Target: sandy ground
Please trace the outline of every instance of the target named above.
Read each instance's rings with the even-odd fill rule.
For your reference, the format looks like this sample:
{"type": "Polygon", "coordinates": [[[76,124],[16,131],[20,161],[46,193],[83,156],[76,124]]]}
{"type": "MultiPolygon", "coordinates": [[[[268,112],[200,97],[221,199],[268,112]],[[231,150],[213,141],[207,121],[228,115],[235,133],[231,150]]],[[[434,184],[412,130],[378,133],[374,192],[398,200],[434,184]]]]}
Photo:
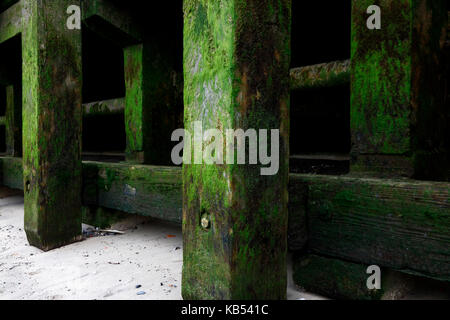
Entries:
{"type": "MultiPolygon", "coordinates": [[[[181,299],[182,241],[181,227],[159,222],[128,221],[120,227],[130,226],[124,235],[96,237],[45,253],[28,245],[23,228],[23,198],[19,196],[3,198],[0,189],[0,300],[22,300],[66,300],[71,299],[96,300],[172,300],[181,299]]],[[[323,299],[320,297],[298,291],[293,284],[289,275],[288,300],[308,300],[323,299]]]]}

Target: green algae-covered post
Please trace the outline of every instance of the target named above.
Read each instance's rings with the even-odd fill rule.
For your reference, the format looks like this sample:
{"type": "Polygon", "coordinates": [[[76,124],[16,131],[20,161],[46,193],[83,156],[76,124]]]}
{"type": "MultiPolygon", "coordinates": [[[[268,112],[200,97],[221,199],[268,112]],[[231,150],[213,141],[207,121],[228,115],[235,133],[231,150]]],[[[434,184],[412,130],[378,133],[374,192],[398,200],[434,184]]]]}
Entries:
{"type": "Polygon", "coordinates": [[[144,47],[143,43],[124,48],[126,94],[125,103],[125,116],[126,138],[126,153],[127,161],[139,163],[144,163],[144,138],[147,136],[144,131],[147,127],[145,122],[144,95],[144,47]]]}
{"type": "Polygon", "coordinates": [[[80,1],[70,0],[23,0],[23,32],[22,36],[23,78],[23,158],[25,205],[25,230],[30,244],[46,251],[73,242],[81,237],[81,121],[82,117],[81,102],[81,30],[70,30],[66,27],[67,9],[70,5],[80,5],[80,1]]]}
{"type": "Polygon", "coordinates": [[[172,78],[173,66],[170,62],[172,53],[166,50],[154,39],[146,39],[143,43],[124,47],[126,93],[125,106],[126,148],[127,161],[133,163],[141,163],[156,165],[173,165],[170,158],[172,146],[170,142],[172,131],[182,126],[180,105],[183,103],[177,101],[177,89],[172,78]]]}
{"type": "Polygon", "coordinates": [[[449,124],[448,113],[445,109],[444,78],[444,46],[448,18],[445,0],[384,0],[380,1],[362,0],[353,0],[352,7],[351,124],[354,161],[352,171],[360,171],[407,176],[423,179],[436,179],[445,180],[448,176],[448,150],[449,124]],[[370,16],[367,11],[372,4],[377,4],[381,10],[381,29],[368,29],[367,22],[370,16]]]}
{"type": "Polygon", "coordinates": [[[21,121],[21,115],[22,113],[20,97],[21,98],[20,90],[22,89],[15,86],[11,85],[6,87],[6,155],[14,157],[20,157],[21,155],[22,142],[21,121]]]}
{"type": "MultiPolygon", "coordinates": [[[[224,133],[228,129],[280,129],[280,168],[276,175],[261,175],[261,165],[213,164],[188,164],[186,154],[183,170],[183,228],[184,258],[182,292],[184,299],[286,299],[287,208],[288,194],[289,87],[291,0],[226,0],[218,1],[196,0],[184,0],[184,76],[185,128],[193,135],[195,126],[200,122],[203,130],[217,129],[224,133]]],[[[210,141],[203,144],[205,151],[210,141]]]]}

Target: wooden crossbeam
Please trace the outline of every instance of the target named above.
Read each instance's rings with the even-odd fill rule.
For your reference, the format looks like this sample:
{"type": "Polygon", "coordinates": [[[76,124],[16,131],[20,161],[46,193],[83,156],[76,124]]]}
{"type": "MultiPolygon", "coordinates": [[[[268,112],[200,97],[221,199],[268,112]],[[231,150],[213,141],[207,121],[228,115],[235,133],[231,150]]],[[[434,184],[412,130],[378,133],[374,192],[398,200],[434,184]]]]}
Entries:
{"type": "Polygon", "coordinates": [[[129,12],[123,8],[118,8],[113,2],[105,0],[86,0],[82,2],[83,22],[88,28],[102,36],[123,47],[131,45],[142,41],[142,36],[140,31],[129,12]]]}
{"type": "Polygon", "coordinates": [[[19,34],[22,30],[22,5],[23,1],[19,1],[19,2],[11,6],[7,10],[0,14],[0,44],[19,34]]]}
{"type": "MultiPolygon", "coordinates": [[[[394,180],[376,179],[363,179],[350,176],[335,177],[331,176],[290,174],[289,187],[289,246],[296,250],[302,249],[308,240],[310,250],[318,253],[364,264],[373,264],[443,280],[450,280],[450,249],[448,245],[450,238],[450,183],[426,182],[407,179],[394,180]],[[425,255],[430,259],[422,259],[425,255]]],[[[182,219],[182,173],[180,168],[89,162],[83,162],[83,204],[89,206],[98,206],[180,223],[182,219]]],[[[0,158],[0,168],[3,173],[3,185],[23,190],[21,158],[0,158]]]]}
{"type": "Polygon", "coordinates": [[[119,99],[114,99],[94,102],[83,104],[83,116],[107,115],[117,113],[123,113],[125,109],[125,98],[117,98],[119,99]]]}
{"type": "Polygon", "coordinates": [[[156,218],[177,223],[181,223],[182,217],[182,200],[181,193],[182,189],[181,168],[160,167],[122,164],[111,164],[95,162],[83,162],[83,180],[84,182],[83,193],[84,204],[98,206],[156,218]]]}
{"type": "Polygon", "coordinates": [[[338,61],[291,69],[290,71],[291,83],[291,90],[302,90],[315,89],[348,84],[350,83],[350,60],[345,60],[343,61],[338,61]]]}
{"type": "MultiPolygon", "coordinates": [[[[290,175],[290,184],[303,184],[308,188],[306,206],[306,212],[308,224],[308,245],[311,251],[324,255],[361,263],[373,264],[448,281],[450,277],[450,206],[450,183],[430,182],[403,179],[395,180],[362,178],[346,176],[290,175]]],[[[300,214],[299,219],[305,219],[300,214]]]]}
{"type": "Polygon", "coordinates": [[[286,299],[287,202],[289,126],[289,66],[290,22],[291,0],[267,0],[262,6],[260,0],[234,0],[222,2],[195,0],[184,2],[184,74],[185,128],[192,133],[197,122],[202,122],[204,130],[219,128],[224,130],[229,129],[280,129],[280,167],[278,173],[271,176],[260,174],[261,165],[211,164],[184,164],[183,171],[183,222],[184,256],[183,273],[183,299],[286,299]]]}
{"type": "Polygon", "coordinates": [[[333,299],[356,300],[395,300],[402,299],[405,294],[414,290],[415,284],[415,277],[386,268],[381,268],[381,288],[376,290],[372,289],[368,289],[367,280],[369,276],[367,272],[369,265],[349,262],[344,260],[330,258],[312,254],[309,254],[298,257],[294,257],[293,274],[293,279],[295,284],[308,291],[323,295],[333,299]]]}
{"type": "Polygon", "coordinates": [[[6,186],[10,188],[20,190],[24,190],[23,177],[23,164],[21,158],[7,157],[0,157],[0,179],[1,177],[0,185],[6,186]]]}

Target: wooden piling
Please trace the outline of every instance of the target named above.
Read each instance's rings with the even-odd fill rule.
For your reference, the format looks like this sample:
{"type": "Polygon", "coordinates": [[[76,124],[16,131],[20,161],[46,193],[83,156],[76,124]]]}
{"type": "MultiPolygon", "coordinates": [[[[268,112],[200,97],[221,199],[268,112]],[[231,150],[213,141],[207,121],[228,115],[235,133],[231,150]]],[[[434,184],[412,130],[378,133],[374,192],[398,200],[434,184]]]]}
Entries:
{"type": "Polygon", "coordinates": [[[21,89],[17,86],[13,86],[11,85],[6,87],[6,119],[5,123],[6,129],[6,155],[14,157],[22,157],[22,126],[21,122],[22,120],[21,95],[20,93],[21,89]]]}
{"type": "Polygon", "coordinates": [[[72,242],[80,238],[81,234],[81,123],[82,117],[81,100],[81,30],[70,30],[66,27],[67,9],[70,5],[80,5],[80,0],[23,0],[23,31],[22,35],[23,79],[23,158],[25,206],[25,230],[30,244],[46,251],[72,242]]]}
{"type": "Polygon", "coordinates": [[[261,176],[261,165],[213,164],[183,164],[183,220],[184,256],[182,292],[184,299],[286,299],[287,205],[288,199],[289,93],[290,35],[291,1],[227,0],[222,1],[184,0],[184,12],[185,128],[193,134],[195,122],[202,121],[202,130],[219,129],[225,137],[226,129],[268,129],[280,129],[280,166],[277,174],[270,176],[261,176]]]}
{"type": "Polygon", "coordinates": [[[159,45],[155,39],[148,39],[143,43],[124,48],[126,93],[125,105],[126,149],[127,162],[156,165],[174,165],[171,161],[171,136],[173,131],[182,127],[182,103],[178,97],[178,85],[173,78],[175,74],[170,56],[172,52],[167,52],[159,45]]]}

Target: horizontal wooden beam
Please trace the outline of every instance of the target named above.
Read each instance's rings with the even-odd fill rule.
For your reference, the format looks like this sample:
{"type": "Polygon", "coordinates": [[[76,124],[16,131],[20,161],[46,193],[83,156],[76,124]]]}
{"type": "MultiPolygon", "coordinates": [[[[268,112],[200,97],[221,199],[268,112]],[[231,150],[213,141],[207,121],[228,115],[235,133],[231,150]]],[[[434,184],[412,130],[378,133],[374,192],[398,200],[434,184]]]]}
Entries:
{"type": "Polygon", "coordinates": [[[338,61],[291,69],[290,73],[291,81],[291,90],[304,90],[328,87],[349,84],[350,82],[350,60],[345,60],[343,61],[338,61]]]}
{"type": "Polygon", "coordinates": [[[7,10],[0,14],[0,43],[2,43],[17,35],[22,31],[22,1],[18,2],[7,9],[7,10]]]}
{"type": "Polygon", "coordinates": [[[88,28],[97,33],[123,47],[136,43],[141,42],[142,38],[141,33],[130,13],[123,8],[119,8],[112,2],[104,0],[87,0],[82,2],[83,6],[83,22],[88,28]]]}
{"type": "Polygon", "coordinates": [[[137,165],[104,163],[94,162],[83,162],[83,199],[85,205],[94,205],[122,211],[129,213],[142,215],[178,223],[182,222],[182,189],[181,168],[173,167],[160,167],[137,165]]]}
{"type": "Polygon", "coordinates": [[[114,99],[94,102],[83,104],[83,116],[88,116],[105,115],[117,113],[123,113],[125,108],[125,98],[114,99]]]}
{"type": "Polygon", "coordinates": [[[393,180],[359,178],[346,176],[291,175],[291,184],[307,184],[308,190],[307,202],[308,238],[309,249],[317,253],[360,263],[375,264],[405,272],[450,281],[450,183],[428,182],[405,179],[393,180]]]}
{"type": "MultiPolygon", "coordinates": [[[[87,206],[98,206],[134,214],[152,217],[181,224],[182,216],[182,191],[181,168],[175,167],[158,167],[148,166],[84,161],[83,166],[83,204],[87,206]]],[[[0,171],[2,175],[1,184],[14,189],[23,190],[22,158],[0,157],[0,171]]]]}
{"type": "MultiPolygon", "coordinates": [[[[316,253],[364,264],[372,264],[443,280],[450,280],[450,187],[450,183],[425,182],[406,179],[392,180],[359,178],[348,176],[328,176],[291,174],[289,189],[290,194],[289,213],[289,244],[292,249],[300,249],[304,247],[308,238],[309,249],[316,253]]],[[[158,167],[138,165],[83,162],[83,197],[85,205],[103,207],[180,223],[182,219],[182,194],[181,169],[176,167],[158,167]]],[[[23,189],[20,158],[0,158],[4,185],[14,188],[23,189]]]]}

